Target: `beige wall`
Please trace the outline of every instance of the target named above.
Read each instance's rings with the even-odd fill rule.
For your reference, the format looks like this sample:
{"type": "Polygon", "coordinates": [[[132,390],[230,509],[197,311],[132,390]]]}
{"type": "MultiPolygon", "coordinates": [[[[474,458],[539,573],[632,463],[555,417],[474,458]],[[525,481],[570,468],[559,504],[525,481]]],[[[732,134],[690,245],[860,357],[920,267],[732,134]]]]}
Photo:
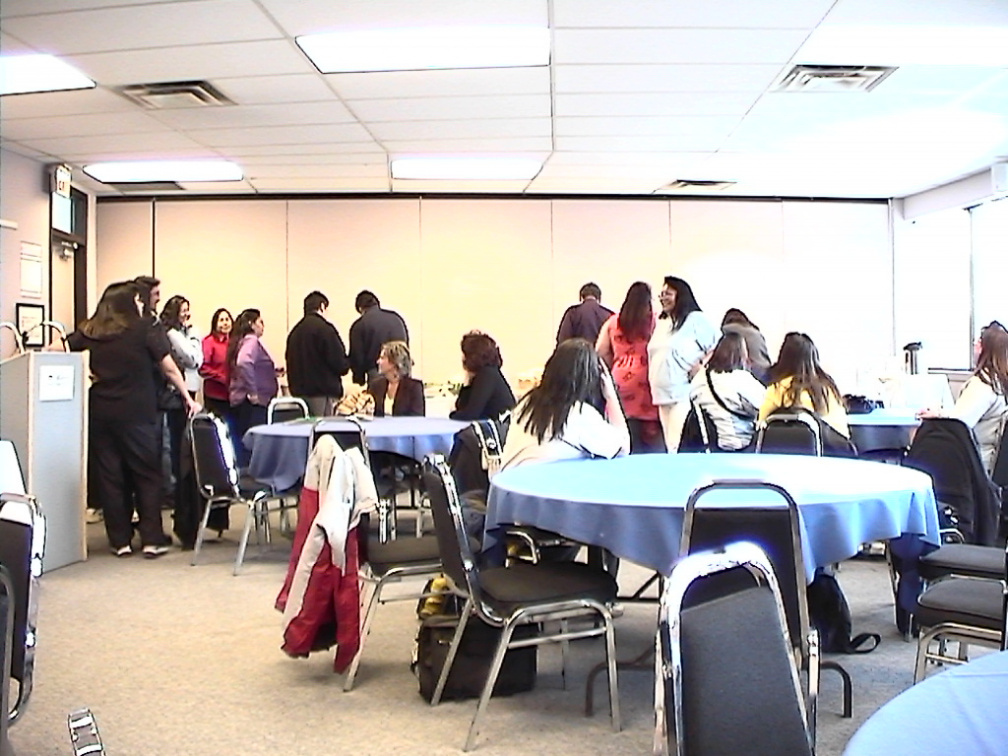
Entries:
{"type": "Polygon", "coordinates": [[[384,306],[400,311],[409,325],[417,375],[431,381],[460,376],[458,341],[462,333],[474,327],[491,333],[500,343],[509,377],[540,367],[552,349],[559,318],[586,280],[601,284],[605,304],[617,310],[630,283],[641,278],[658,290],[665,274],[680,275],[691,282],[701,306],[717,322],[727,307],[741,307],[762,327],[774,352],[786,330],[806,330],[820,345],[826,367],[846,384],[860,365],[882,360],[892,352],[892,262],[888,207],[882,203],[773,201],[513,199],[330,199],[100,202],[97,209],[98,286],[152,269],[162,279],[163,297],[182,292],[192,301],[196,326],[203,332],[213,308],[257,306],[265,313],[267,345],[276,360],[282,363],[285,332],[300,317],[303,294],[318,287],[332,300],[328,315],[345,338],[354,317],[353,296],[364,287],[375,291],[384,306]]]}

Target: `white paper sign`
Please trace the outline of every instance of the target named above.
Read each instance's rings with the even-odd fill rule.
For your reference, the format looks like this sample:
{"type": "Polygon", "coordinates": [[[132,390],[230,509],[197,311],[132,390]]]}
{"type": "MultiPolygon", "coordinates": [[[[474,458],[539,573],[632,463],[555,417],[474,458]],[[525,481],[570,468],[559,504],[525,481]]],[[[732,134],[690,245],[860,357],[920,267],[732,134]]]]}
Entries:
{"type": "Polygon", "coordinates": [[[72,400],[74,396],[74,367],[70,365],[57,365],[55,366],[41,366],[39,376],[39,401],[45,402],[52,401],[63,401],[72,400]]]}

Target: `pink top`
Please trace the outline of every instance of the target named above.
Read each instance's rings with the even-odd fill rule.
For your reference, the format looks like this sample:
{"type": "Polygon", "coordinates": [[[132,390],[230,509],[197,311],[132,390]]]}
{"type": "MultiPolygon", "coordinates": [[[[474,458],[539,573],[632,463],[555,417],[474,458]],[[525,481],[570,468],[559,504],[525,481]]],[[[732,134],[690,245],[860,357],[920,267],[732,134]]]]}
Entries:
{"type": "Polygon", "coordinates": [[[614,314],[606,321],[601,330],[597,346],[600,355],[612,365],[611,372],[627,418],[644,420],[658,420],[658,408],[653,404],[648,377],[648,359],[647,348],[650,335],[654,328],[653,318],[647,334],[642,338],[632,340],[624,334],[618,323],[618,314],[614,314]]]}

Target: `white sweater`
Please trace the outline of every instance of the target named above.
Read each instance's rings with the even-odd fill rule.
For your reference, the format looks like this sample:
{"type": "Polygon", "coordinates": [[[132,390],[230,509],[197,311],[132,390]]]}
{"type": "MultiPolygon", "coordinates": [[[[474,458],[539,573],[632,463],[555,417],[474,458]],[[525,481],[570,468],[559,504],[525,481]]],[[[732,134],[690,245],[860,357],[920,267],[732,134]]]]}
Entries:
{"type": "Polygon", "coordinates": [[[653,402],[657,405],[668,405],[687,400],[690,392],[689,371],[705,353],[714,347],[721,334],[700,310],[690,313],[679,327],[675,329],[670,318],[658,319],[652,336],[648,344],[648,375],[653,402]]]}
{"type": "Polygon", "coordinates": [[[748,419],[739,417],[722,407],[713,396],[707,381],[707,370],[700,370],[691,383],[690,397],[713,422],[717,431],[719,448],[726,450],[738,450],[748,445],[754,433],[756,418],[767,389],[749,371],[741,369],[728,372],[711,372],[711,381],[717,394],[730,409],[748,415],[748,419]]]}
{"type": "Polygon", "coordinates": [[[962,421],[973,430],[985,469],[990,473],[994,463],[1000,439],[1002,425],[1008,417],[1008,404],[1004,395],[997,392],[979,377],[974,375],[965,384],[950,415],[962,421]]]}

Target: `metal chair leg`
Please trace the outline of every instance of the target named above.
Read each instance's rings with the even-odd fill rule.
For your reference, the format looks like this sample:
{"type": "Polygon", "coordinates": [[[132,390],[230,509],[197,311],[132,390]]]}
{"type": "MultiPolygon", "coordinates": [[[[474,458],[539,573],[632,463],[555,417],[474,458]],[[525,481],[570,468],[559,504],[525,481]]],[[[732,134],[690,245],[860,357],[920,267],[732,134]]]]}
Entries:
{"type": "MultiPolygon", "coordinates": [[[[569,646],[569,641],[563,639],[560,643],[561,649],[561,669],[562,689],[567,690],[567,679],[566,675],[569,646]]],[[[566,635],[568,631],[569,625],[568,620],[564,619],[560,621],[561,633],[566,635]]]]}
{"type": "Polygon", "coordinates": [[[491,663],[479,702],[471,724],[463,750],[470,751],[474,746],[479,730],[478,725],[481,717],[487,706],[511,639],[515,626],[513,622],[506,622],[501,631],[501,635],[491,663]]]}
{"type": "Polygon", "coordinates": [[[610,710],[613,732],[621,732],[621,718],[618,695],[615,642],[613,625],[611,616],[603,615],[606,628],[605,636],[608,667],[608,683],[610,699],[610,710]]]}
{"type": "Polygon", "coordinates": [[[211,502],[206,502],[204,514],[198,531],[191,561],[191,566],[195,566],[205,538],[205,533],[211,509],[211,502]]]}
{"type": "Polygon", "coordinates": [[[376,612],[384,582],[384,578],[380,578],[373,586],[361,627],[359,645],[357,652],[348,669],[344,680],[343,691],[348,692],[352,689],[367,639],[369,635],[371,622],[376,612]]]}
{"type": "Polygon", "coordinates": [[[246,550],[251,529],[256,517],[256,503],[254,499],[247,502],[248,509],[246,516],[242,535],[239,544],[235,560],[233,571],[233,575],[238,576],[241,570],[246,550]]]}
{"type": "Polygon", "coordinates": [[[472,599],[468,598],[460,615],[459,621],[438,680],[437,685],[431,699],[431,707],[439,703],[447,682],[448,677],[458,651],[465,628],[473,611],[473,604],[472,599]]]}

